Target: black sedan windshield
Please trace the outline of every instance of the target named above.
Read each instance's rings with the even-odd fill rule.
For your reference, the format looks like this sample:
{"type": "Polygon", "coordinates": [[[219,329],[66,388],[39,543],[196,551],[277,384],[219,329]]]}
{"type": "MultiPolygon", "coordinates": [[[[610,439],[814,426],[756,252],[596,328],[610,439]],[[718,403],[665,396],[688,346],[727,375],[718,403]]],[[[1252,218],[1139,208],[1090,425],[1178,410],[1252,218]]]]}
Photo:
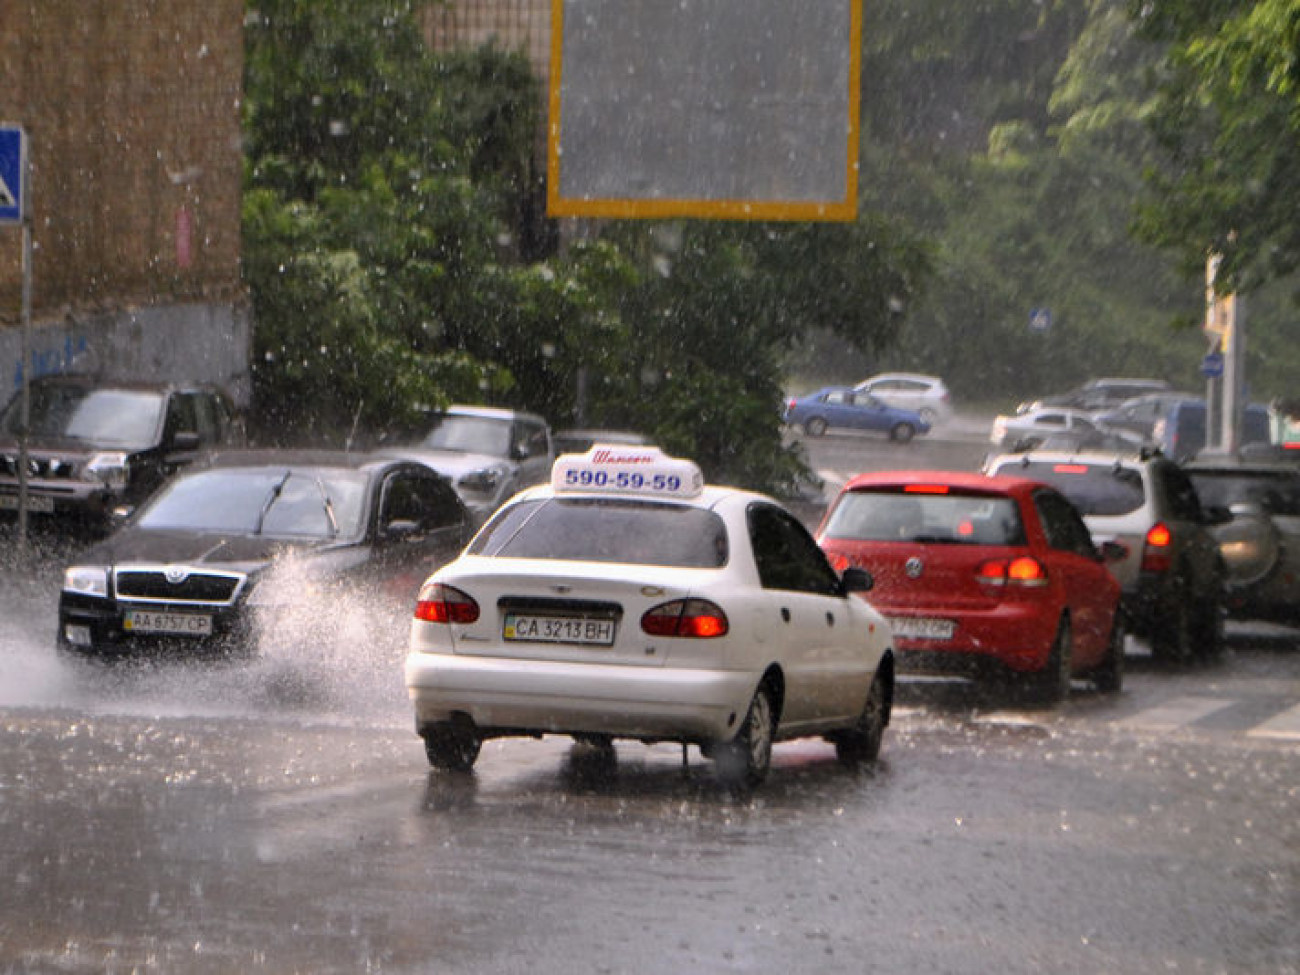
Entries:
{"type": "Polygon", "coordinates": [[[360,532],[367,478],[356,471],[268,468],[254,470],[221,470],[198,473],[176,480],[146,508],[136,524],[149,529],[256,534],[293,537],[352,536],[360,532]]]}

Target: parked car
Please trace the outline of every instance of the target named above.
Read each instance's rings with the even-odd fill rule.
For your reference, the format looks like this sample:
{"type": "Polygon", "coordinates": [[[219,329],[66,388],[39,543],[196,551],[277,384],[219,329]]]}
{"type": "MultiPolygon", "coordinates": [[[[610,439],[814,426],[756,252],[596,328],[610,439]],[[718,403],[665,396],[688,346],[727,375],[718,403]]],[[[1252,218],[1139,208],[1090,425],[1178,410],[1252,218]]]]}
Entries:
{"type": "Polygon", "coordinates": [[[1227,512],[1231,517],[1214,528],[1228,573],[1226,604],[1230,616],[1300,625],[1300,471],[1292,464],[1242,461],[1229,458],[1202,457],[1185,466],[1203,504],[1227,512]]]}
{"type": "Polygon", "coordinates": [[[857,384],[854,388],[857,392],[867,392],[890,406],[917,411],[932,426],[950,419],[952,412],[950,393],[943,380],[938,377],[911,373],[896,372],[875,375],[857,384]]]}
{"type": "Polygon", "coordinates": [[[705,485],[698,466],[651,448],[630,447],[610,460],[596,452],[557,459],[551,482],[517,495],[482,529],[461,557],[432,574],[419,593],[405,675],[427,757],[435,768],[462,770],[472,767],[486,738],[567,734],[613,758],[613,738],[697,744],[727,782],[752,787],[767,775],[773,741],[812,734],[830,739],[846,765],[875,759],[890,717],[894,676],[889,631],[878,612],[851,594],[871,584],[859,569],[838,576],[800,522],[772,499],[752,492],[705,485]]]}
{"type": "Polygon", "coordinates": [[[1148,442],[1140,436],[1127,430],[1098,428],[1086,429],[1080,425],[1072,429],[1049,433],[1040,439],[1036,435],[1014,444],[1009,449],[1014,452],[1035,451],[1093,451],[1112,453],[1137,453],[1148,446],[1148,442]]]}
{"type": "Polygon", "coordinates": [[[994,419],[990,433],[990,441],[1000,450],[1022,451],[1032,449],[1051,436],[1067,435],[1073,438],[1091,437],[1103,432],[1090,413],[1080,409],[1044,406],[1013,415],[999,415],[994,419]]]}
{"type": "MultiPolygon", "coordinates": [[[[1167,455],[1182,463],[1196,456],[1206,447],[1206,406],[1203,399],[1185,399],[1168,405],[1164,415],[1153,426],[1151,438],[1153,443],[1167,455]]],[[[1271,417],[1266,406],[1259,404],[1249,404],[1242,411],[1241,446],[1271,443],[1271,417]]]]}
{"type": "Polygon", "coordinates": [[[421,438],[407,446],[383,451],[384,455],[404,457],[425,464],[448,478],[478,524],[482,522],[506,500],[521,489],[547,480],[556,455],[549,424],[540,416],[522,411],[470,405],[452,405],[442,412],[434,414],[421,438]]]}
{"type": "Polygon", "coordinates": [[[1100,410],[1094,417],[1098,423],[1112,430],[1118,429],[1126,431],[1152,442],[1155,425],[1165,417],[1170,405],[1197,397],[1193,394],[1170,390],[1144,394],[1124,401],[1113,408],[1100,410]]]}
{"type": "MultiPolygon", "coordinates": [[[[206,449],[243,444],[243,432],[229,399],[214,386],[106,381],[86,376],[51,376],[34,379],[29,386],[29,433],[27,447],[27,507],[35,515],[103,530],[115,508],[138,505],[156,490],[170,475],[196,460],[206,449]]],[[[19,502],[21,393],[15,395],[0,416],[0,511],[15,512],[19,502]]]]}
{"type": "Polygon", "coordinates": [[[593,445],[597,443],[625,445],[650,445],[649,439],[644,435],[634,431],[598,428],[577,428],[558,431],[553,434],[554,450],[556,455],[567,453],[584,453],[593,445]]]}
{"type": "Polygon", "coordinates": [[[277,624],[278,614],[296,608],[327,618],[339,590],[359,590],[376,598],[388,597],[407,611],[425,575],[463,549],[471,530],[470,517],[446,479],[418,463],[346,454],[251,451],[217,456],[205,467],[176,476],[112,535],[79,554],[65,572],[58,610],[58,644],[62,651],[116,657],[155,652],[189,655],[255,651],[259,637],[277,624]]]}
{"type": "Polygon", "coordinates": [[[1165,380],[1150,378],[1125,378],[1105,377],[1091,380],[1078,387],[1061,393],[1049,395],[1021,403],[1017,411],[1021,413],[1047,406],[1066,407],[1090,411],[1098,411],[1112,408],[1129,399],[1143,394],[1170,390],[1170,384],[1165,380]]]}
{"type": "Polygon", "coordinates": [[[1126,554],[1108,563],[1121,588],[1127,629],[1149,642],[1155,657],[1177,662],[1218,656],[1223,644],[1223,607],[1226,571],[1212,527],[1213,520],[1202,508],[1192,481],[1178,465],[1159,454],[1039,451],[993,458],[985,465],[987,473],[1013,475],[1047,483],[1058,489],[1081,513],[1095,542],[1115,541],[1123,546],[1126,554]]]}
{"type": "Polygon", "coordinates": [[[858,392],[849,387],[826,387],[808,395],[789,399],[783,415],[784,422],[793,426],[800,426],[808,436],[818,437],[830,430],[870,431],[887,433],[890,439],[902,443],[907,443],[917,434],[929,433],[930,425],[918,412],[890,406],[869,393],[858,392]]]}
{"type": "MultiPolygon", "coordinates": [[[[1119,607],[1120,589],[1077,511],[1057,489],[1025,478],[942,471],[897,471],[857,475],[845,485],[825,516],[815,535],[837,569],[863,568],[875,580],[869,599],[890,620],[900,672],[954,674],[985,680],[1009,680],[1032,699],[1050,704],[1065,697],[1073,677],[1088,677],[1102,690],[1117,690],[1123,681],[1124,627],[1119,607]]],[[[1109,542],[1102,549],[1108,558],[1118,557],[1119,547],[1109,542]]]]}

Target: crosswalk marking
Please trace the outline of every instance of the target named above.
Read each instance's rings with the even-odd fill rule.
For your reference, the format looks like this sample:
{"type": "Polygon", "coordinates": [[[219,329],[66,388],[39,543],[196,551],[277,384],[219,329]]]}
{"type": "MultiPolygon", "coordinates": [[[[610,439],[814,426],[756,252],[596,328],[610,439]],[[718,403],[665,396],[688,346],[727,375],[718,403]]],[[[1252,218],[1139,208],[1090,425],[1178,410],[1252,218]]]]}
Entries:
{"type": "Polygon", "coordinates": [[[1250,729],[1247,733],[1247,737],[1256,738],[1270,738],[1300,741],[1300,705],[1296,705],[1275,715],[1268,720],[1250,729]]]}
{"type": "Polygon", "coordinates": [[[1148,730],[1171,730],[1193,723],[1236,703],[1231,699],[1204,697],[1182,697],[1173,699],[1116,722],[1118,726],[1148,730]]]}

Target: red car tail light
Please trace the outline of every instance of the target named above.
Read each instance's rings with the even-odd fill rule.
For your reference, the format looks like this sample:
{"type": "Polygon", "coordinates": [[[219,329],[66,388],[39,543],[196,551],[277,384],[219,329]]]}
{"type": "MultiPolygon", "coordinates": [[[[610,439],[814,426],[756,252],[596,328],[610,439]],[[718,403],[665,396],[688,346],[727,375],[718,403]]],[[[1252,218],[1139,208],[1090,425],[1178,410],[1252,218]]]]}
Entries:
{"type": "Polygon", "coordinates": [[[467,594],[453,587],[433,582],[422,587],[419,593],[415,610],[415,618],[428,622],[444,624],[458,623],[463,624],[475,623],[480,617],[479,605],[467,594]]]}
{"type": "Polygon", "coordinates": [[[1023,556],[1008,560],[988,560],[981,564],[977,570],[977,580],[983,584],[995,586],[1019,586],[1029,588],[1046,586],[1048,581],[1047,569],[1037,560],[1028,556],[1023,556]]]}
{"type": "Polygon", "coordinates": [[[1024,556],[1012,560],[1008,567],[1007,577],[1010,584],[1034,587],[1045,586],[1048,580],[1046,568],[1037,560],[1030,557],[1024,556]]]}
{"type": "Polygon", "coordinates": [[[904,493],[927,494],[938,494],[945,495],[949,493],[950,489],[948,485],[932,484],[910,484],[903,487],[904,493]]]}
{"type": "Polygon", "coordinates": [[[1158,522],[1146,532],[1141,569],[1147,572],[1164,572],[1169,570],[1172,564],[1172,546],[1173,538],[1171,530],[1163,522],[1158,522]]]}
{"type": "Polygon", "coordinates": [[[1001,560],[990,560],[981,564],[977,570],[977,579],[982,583],[987,585],[1002,586],[1006,584],[1007,563],[1001,560]]]}
{"type": "Polygon", "coordinates": [[[697,638],[714,638],[726,635],[730,626],[722,609],[711,601],[699,599],[680,599],[661,604],[646,611],[641,620],[642,630],[649,635],[697,638]]]}

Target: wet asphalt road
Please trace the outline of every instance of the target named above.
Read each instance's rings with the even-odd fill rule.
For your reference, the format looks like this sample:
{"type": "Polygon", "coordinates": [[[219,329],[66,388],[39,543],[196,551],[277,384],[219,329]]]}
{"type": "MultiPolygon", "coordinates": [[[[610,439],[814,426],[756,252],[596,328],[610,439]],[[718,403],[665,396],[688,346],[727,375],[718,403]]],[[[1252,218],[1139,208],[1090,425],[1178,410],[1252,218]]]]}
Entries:
{"type": "Polygon", "coordinates": [[[771,779],[753,796],[726,792],[696,750],[620,743],[614,769],[558,740],[489,742],[471,777],[428,772],[400,684],[400,647],[363,627],[330,647],[285,641],[258,660],[230,666],[181,664],[107,668],[63,662],[52,653],[53,603],[66,550],[55,543],[30,559],[0,558],[0,870],[0,972],[800,973],[927,972],[1300,973],[1300,651],[1292,631],[1234,626],[1232,648],[1220,665],[1182,673],[1159,671],[1135,643],[1125,693],[1105,698],[1080,685],[1060,710],[1022,711],[947,683],[907,686],[877,767],[850,774],[818,740],[777,746],[771,779]]]}

